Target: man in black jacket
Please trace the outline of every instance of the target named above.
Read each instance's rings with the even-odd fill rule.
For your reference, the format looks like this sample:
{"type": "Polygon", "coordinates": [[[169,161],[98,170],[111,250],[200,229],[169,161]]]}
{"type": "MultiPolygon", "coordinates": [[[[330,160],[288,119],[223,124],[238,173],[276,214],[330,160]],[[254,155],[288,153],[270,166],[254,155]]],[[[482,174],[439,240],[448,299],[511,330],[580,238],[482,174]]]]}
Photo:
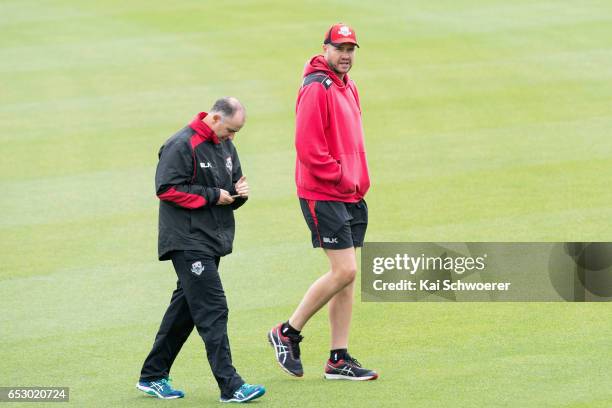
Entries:
{"type": "Polygon", "coordinates": [[[159,260],[172,260],[178,279],[170,304],[163,318],[152,349],[144,363],[137,388],[150,395],[165,399],[183,398],[184,392],[172,388],[169,379],[170,368],[195,325],[205,344],[209,364],[221,391],[221,402],[245,402],[259,397],[265,393],[264,386],[246,384],[233,367],[227,332],[228,307],[218,271],[220,257],[231,253],[235,226],[233,212],[248,200],[249,186],[242,173],[239,159],[232,140],[237,132],[243,127],[246,118],[244,108],[236,98],[226,97],[216,101],[209,113],[201,112],[186,126],[165,142],[160,151],[155,180],[157,195],[160,200],[158,252],[159,260]]]}

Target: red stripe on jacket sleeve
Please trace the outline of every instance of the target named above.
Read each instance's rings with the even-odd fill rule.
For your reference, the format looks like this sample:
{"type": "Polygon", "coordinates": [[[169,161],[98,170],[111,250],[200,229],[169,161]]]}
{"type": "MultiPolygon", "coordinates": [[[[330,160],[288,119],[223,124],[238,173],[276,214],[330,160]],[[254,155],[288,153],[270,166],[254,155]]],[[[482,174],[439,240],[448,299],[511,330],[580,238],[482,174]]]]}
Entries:
{"type": "Polygon", "coordinates": [[[167,191],[163,193],[158,195],[158,199],[165,201],[169,201],[186,208],[193,209],[198,208],[204,206],[207,202],[205,198],[201,196],[196,194],[186,193],[178,191],[173,187],[170,187],[167,191]]]}

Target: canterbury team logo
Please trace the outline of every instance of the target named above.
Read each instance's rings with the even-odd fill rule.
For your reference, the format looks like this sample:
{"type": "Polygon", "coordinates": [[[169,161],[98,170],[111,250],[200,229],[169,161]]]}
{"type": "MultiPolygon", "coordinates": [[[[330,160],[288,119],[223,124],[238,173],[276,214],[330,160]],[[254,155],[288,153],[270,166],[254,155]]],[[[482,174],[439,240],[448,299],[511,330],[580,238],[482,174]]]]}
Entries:
{"type": "Polygon", "coordinates": [[[191,272],[197,276],[200,276],[204,270],[205,269],[204,265],[202,265],[201,261],[198,261],[193,263],[191,268],[191,272]]]}
{"type": "Polygon", "coordinates": [[[231,174],[233,167],[233,165],[231,157],[227,157],[226,160],[226,167],[231,174]]]}
{"type": "Polygon", "coordinates": [[[338,34],[345,36],[349,36],[352,34],[348,26],[341,26],[338,31],[338,34]]]}

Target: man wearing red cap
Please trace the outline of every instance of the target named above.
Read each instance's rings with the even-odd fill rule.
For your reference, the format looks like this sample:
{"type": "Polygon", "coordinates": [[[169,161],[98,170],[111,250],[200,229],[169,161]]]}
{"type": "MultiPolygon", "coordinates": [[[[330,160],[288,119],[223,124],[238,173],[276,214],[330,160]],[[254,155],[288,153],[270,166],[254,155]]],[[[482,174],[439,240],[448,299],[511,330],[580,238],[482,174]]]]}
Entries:
{"type": "Polygon", "coordinates": [[[325,366],[324,376],[328,379],[373,380],[378,377],[376,372],[365,368],[347,352],[357,266],[356,261],[356,248],[363,245],[368,219],[367,205],[363,198],[370,186],[365,150],[359,98],[355,84],[347,75],[353,64],[357,43],[355,31],[347,25],[338,23],[326,31],[323,47],[323,55],[314,56],[305,67],[296,105],[296,180],[298,196],[303,214],[311,233],[313,248],[323,248],[330,264],[330,270],[312,284],[291,317],[268,332],[268,340],[274,348],[277,361],[286,372],[300,378],[303,374],[299,344],[303,338],[300,333],[307,322],[319,309],[328,303],[331,332],[331,352],[325,366]]]}

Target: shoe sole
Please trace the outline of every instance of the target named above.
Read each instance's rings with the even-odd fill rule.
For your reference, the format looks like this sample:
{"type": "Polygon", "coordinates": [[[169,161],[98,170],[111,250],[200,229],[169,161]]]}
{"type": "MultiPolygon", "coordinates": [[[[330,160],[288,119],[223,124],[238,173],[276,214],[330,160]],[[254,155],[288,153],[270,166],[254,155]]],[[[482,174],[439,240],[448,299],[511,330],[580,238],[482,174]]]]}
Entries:
{"type": "Polygon", "coordinates": [[[378,378],[378,374],[375,374],[371,376],[359,377],[355,377],[347,376],[339,374],[331,374],[325,373],[324,375],[325,379],[332,380],[339,380],[360,381],[366,381],[375,380],[378,378]]]}
{"type": "Polygon", "coordinates": [[[219,401],[223,403],[228,403],[232,402],[241,403],[245,403],[260,397],[264,395],[265,393],[265,389],[260,389],[244,399],[240,400],[234,398],[227,400],[220,399],[219,401]]]}
{"type": "Polygon", "coordinates": [[[268,332],[268,341],[271,346],[274,350],[275,354],[275,358],[278,364],[281,368],[284,371],[290,375],[294,377],[298,377],[298,378],[303,376],[303,374],[299,375],[288,370],[280,361],[278,355],[276,343],[274,341],[273,334],[274,328],[268,332]]]}
{"type": "Polygon", "coordinates": [[[153,397],[155,397],[161,399],[174,399],[183,398],[183,396],[175,396],[165,397],[160,394],[154,389],[150,387],[143,386],[137,383],[136,388],[139,390],[143,392],[147,395],[153,397]]]}

